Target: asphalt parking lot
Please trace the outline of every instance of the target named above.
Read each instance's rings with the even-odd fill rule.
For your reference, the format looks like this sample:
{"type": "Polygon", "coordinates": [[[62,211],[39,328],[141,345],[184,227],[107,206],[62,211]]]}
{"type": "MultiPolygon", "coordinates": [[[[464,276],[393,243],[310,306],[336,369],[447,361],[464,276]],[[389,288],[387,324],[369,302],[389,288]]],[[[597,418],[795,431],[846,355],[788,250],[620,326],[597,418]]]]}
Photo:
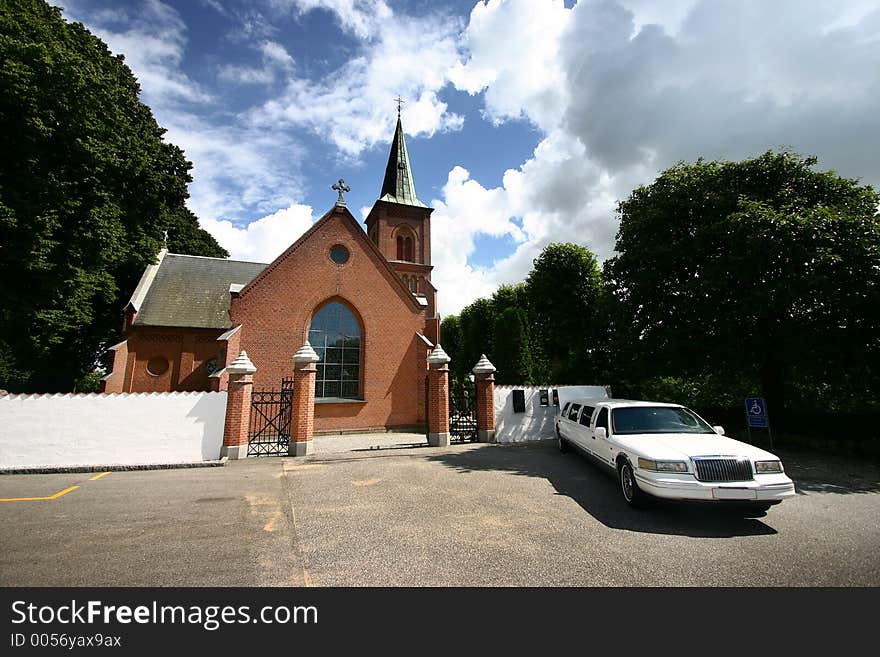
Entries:
{"type": "Polygon", "coordinates": [[[630,510],[621,500],[614,481],[580,456],[558,453],[551,442],[527,446],[454,445],[448,448],[411,447],[319,453],[309,458],[254,458],[213,468],[66,474],[0,476],[0,498],[19,500],[0,503],[0,586],[386,586],[566,586],[800,586],[880,585],[880,466],[847,458],[780,451],[800,494],[756,519],[723,509],[663,504],[644,511],[630,510]]]}

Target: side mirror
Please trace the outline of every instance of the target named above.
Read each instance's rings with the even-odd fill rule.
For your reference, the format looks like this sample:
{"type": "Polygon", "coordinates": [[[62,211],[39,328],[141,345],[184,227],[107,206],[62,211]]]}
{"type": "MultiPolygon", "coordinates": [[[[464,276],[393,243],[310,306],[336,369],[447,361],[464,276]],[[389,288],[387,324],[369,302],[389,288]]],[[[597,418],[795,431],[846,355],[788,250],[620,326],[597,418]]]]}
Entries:
{"type": "Polygon", "coordinates": [[[594,438],[603,439],[607,439],[607,431],[605,427],[597,427],[594,432],[594,438]]]}
{"type": "Polygon", "coordinates": [[[724,426],[714,426],[713,428],[715,432],[719,435],[725,435],[725,431],[723,427],[724,426]]]}

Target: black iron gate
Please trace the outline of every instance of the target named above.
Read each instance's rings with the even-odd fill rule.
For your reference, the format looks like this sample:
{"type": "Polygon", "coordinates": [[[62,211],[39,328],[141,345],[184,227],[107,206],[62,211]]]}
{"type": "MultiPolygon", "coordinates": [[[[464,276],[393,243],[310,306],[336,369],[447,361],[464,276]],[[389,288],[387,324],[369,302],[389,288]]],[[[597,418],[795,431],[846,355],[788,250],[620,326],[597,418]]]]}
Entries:
{"type": "Polygon", "coordinates": [[[248,456],[277,455],[287,455],[290,441],[290,431],[292,416],[293,379],[282,379],[281,391],[256,391],[252,392],[248,449],[248,456]]]}
{"type": "Polygon", "coordinates": [[[450,440],[456,442],[474,442],[478,440],[476,393],[474,382],[467,379],[465,382],[455,382],[450,386],[449,403],[449,420],[450,440]]]}

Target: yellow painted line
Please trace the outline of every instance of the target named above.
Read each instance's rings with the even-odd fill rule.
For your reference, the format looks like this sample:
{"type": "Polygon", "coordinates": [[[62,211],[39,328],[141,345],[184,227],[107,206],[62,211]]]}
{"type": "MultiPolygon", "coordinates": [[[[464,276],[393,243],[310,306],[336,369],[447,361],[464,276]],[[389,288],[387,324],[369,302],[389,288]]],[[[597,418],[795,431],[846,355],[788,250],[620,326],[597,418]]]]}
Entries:
{"type": "Polygon", "coordinates": [[[57,499],[79,488],[79,485],[74,485],[55,494],[47,498],[51,500],[57,499]]]}
{"type": "Polygon", "coordinates": [[[107,472],[103,472],[90,478],[89,481],[95,481],[111,473],[108,470],[107,472]]]}
{"type": "Polygon", "coordinates": [[[79,486],[75,485],[49,496],[45,497],[34,497],[12,498],[0,498],[0,502],[9,502],[32,501],[42,501],[55,500],[79,488],[79,486]]]}

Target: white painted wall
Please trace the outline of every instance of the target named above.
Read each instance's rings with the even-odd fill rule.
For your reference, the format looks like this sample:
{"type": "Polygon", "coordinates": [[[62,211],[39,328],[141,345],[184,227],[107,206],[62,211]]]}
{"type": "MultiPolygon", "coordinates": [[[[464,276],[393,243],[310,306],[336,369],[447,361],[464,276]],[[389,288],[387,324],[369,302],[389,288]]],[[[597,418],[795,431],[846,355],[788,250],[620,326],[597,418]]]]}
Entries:
{"type": "Polygon", "coordinates": [[[219,459],[223,436],[227,392],[114,394],[42,395],[13,395],[0,397],[0,468],[52,466],[167,464],[219,459]]]}
{"type": "Polygon", "coordinates": [[[559,390],[560,408],[568,400],[576,398],[603,399],[608,397],[606,390],[603,386],[551,386],[547,387],[517,386],[496,386],[494,394],[496,427],[495,438],[497,443],[511,443],[540,440],[555,438],[555,416],[559,407],[552,405],[552,390],[559,390]],[[524,390],[525,406],[525,413],[513,413],[512,391],[516,389],[524,390]],[[540,404],[540,389],[547,389],[550,405],[543,408],[540,404]]]}

